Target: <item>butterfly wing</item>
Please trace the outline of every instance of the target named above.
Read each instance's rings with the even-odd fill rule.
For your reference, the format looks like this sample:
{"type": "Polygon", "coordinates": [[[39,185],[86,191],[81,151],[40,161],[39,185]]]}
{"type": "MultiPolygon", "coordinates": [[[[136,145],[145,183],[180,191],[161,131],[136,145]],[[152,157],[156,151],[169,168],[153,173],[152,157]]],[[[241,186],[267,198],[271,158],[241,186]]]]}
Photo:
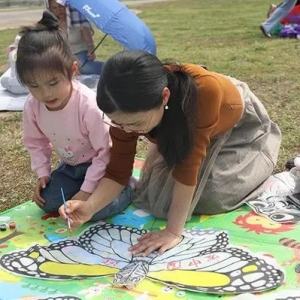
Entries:
{"type": "Polygon", "coordinates": [[[9,272],[19,275],[36,278],[60,280],[71,279],[80,277],[103,276],[111,275],[117,273],[118,269],[103,265],[103,258],[92,254],[86,251],[78,242],[70,240],[71,241],[62,241],[58,243],[53,243],[48,246],[44,246],[36,245],[25,251],[14,252],[9,254],[3,255],[0,261],[1,267],[9,272]]]}
{"type": "MultiPolygon", "coordinates": [[[[139,237],[147,232],[146,230],[138,229],[130,227],[119,225],[108,224],[103,224],[92,226],[87,230],[79,237],[79,241],[82,246],[89,252],[100,256],[105,258],[109,258],[118,262],[129,263],[133,258],[132,253],[128,251],[129,247],[136,242],[139,237]]],[[[121,268],[124,264],[120,266],[121,268]]]]}
{"type": "Polygon", "coordinates": [[[173,285],[181,289],[185,289],[197,292],[216,293],[245,293],[260,292],[275,288],[282,284],[284,280],[284,274],[282,270],[268,263],[263,259],[253,257],[250,253],[243,249],[237,248],[226,248],[199,256],[190,260],[178,261],[174,261],[168,265],[165,271],[155,272],[149,272],[146,276],[150,279],[163,282],[168,285],[173,285]]]}
{"type": "Polygon", "coordinates": [[[0,261],[1,267],[6,270],[15,274],[38,278],[62,280],[63,279],[71,279],[81,277],[98,277],[116,274],[119,270],[125,266],[132,260],[132,256],[128,249],[132,242],[136,241],[138,237],[146,231],[109,224],[97,224],[86,229],[77,239],[61,241],[57,243],[52,243],[47,246],[36,245],[25,251],[14,252],[9,254],[3,255],[0,261]]]}
{"type": "Polygon", "coordinates": [[[38,300],[81,300],[81,299],[75,296],[58,296],[54,297],[40,298],[36,299],[38,300]]]}
{"type": "MultiPolygon", "coordinates": [[[[193,258],[210,253],[219,249],[223,249],[227,247],[229,240],[227,233],[225,231],[205,230],[185,230],[183,233],[183,237],[181,241],[178,245],[153,259],[149,267],[149,271],[153,271],[166,270],[168,265],[169,264],[178,261],[188,261],[193,258]]],[[[194,268],[197,269],[197,265],[194,265],[194,268]]],[[[189,269],[192,269],[192,265],[190,265],[189,269]]]]}

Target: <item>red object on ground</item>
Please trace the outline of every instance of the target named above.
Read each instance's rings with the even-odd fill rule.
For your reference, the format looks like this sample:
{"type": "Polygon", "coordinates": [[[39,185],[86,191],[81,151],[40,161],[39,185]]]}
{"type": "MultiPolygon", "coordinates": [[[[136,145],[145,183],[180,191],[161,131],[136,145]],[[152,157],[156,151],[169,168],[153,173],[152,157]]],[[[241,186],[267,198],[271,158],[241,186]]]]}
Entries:
{"type": "Polygon", "coordinates": [[[291,24],[296,23],[294,24],[299,24],[300,18],[300,5],[296,5],[284,19],[282,19],[280,23],[283,25],[287,24],[291,24]]]}
{"type": "Polygon", "coordinates": [[[41,217],[42,220],[47,220],[53,218],[58,218],[60,216],[58,212],[54,212],[56,213],[50,213],[46,214],[41,217]]]}
{"type": "Polygon", "coordinates": [[[16,227],[16,223],[12,221],[9,223],[9,228],[11,229],[15,229],[16,227]]]}

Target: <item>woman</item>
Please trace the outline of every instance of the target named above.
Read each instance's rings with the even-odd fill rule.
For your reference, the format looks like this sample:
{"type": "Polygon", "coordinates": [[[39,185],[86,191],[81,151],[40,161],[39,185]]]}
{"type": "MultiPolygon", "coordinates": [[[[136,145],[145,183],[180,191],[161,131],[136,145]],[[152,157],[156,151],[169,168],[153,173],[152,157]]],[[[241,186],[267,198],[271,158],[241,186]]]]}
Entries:
{"type": "Polygon", "coordinates": [[[47,7],[56,15],[59,20],[59,26],[64,29],[68,31],[68,38],[71,48],[72,53],[75,54],[78,59],[81,63],[80,74],[96,74],[100,75],[104,62],[95,61],[95,55],[93,52],[95,47],[92,35],[93,31],[88,21],[77,11],[73,7],[69,6],[68,8],[70,12],[70,24],[68,24],[67,19],[67,7],[62,5],[58,3],[54,0],[48,0],[47,3],[48,3],[47,7]]]}
{"type": "MultiPolygon", "coordinates": [[[[106,62],[98,84],[97,97],[98,106],[104,112],[103,119],[111,125],[110,132],[113,142],[110,160],[106,170],[106,174],[100,181],[98,187],[86,202],[75,200],[68,201],[68,213],[75,227],[89,220],[94,212],[108,205],[123,189],[131,175],[138,136],[142,134],[155,144],[148,155],[142,177],[134,199],[135,205],[148,210],[157,217],[168,219],[166,228],[158,232],[152,232],[145,235],[130,249],[134,254],[141,253],[147,255],[156,249],[161,253],[175,246],[180,240],[184,224],[192,214],[217,214],[235,209],[243,204],[246,200],[255,198],[260,192],[258,188],[271,174],[276,163],[282,136],[277,125],[271,121],[264,107],[246,84],[235,79],[211,72],[197,65],[169,63],[163,64],[154,55],[141,51],[123,51],[114,55],[106,62]]],[[[62,206],[60,212],[63,218],[67,218],[62,206]]]]}

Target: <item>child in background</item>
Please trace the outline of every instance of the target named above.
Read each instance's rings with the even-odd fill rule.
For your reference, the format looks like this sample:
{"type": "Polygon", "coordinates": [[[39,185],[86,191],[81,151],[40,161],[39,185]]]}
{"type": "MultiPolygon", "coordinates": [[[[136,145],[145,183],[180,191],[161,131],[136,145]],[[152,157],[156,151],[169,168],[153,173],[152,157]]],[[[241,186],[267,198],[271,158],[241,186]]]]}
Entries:
{"type": "Polygon", "coordinates": [[[10,68],[0,77],[0,83],[4,89],[5,88],[8,91],[14,94],[28,94],[28,90],[26,86],[20,84],[16,75],[15,69],[16,57],[17,49],[19,41],[21,37],[22,36],[18,35],[15,38],[14,42],[7,48],[7,54],[10,68]]]}
{"type": "Polygon", "coordinates": [[[7,55],[9,55],[13,50],[17,49],[19,42],[21,38],[21,36],[19,33],[15,38],[12,44],[8,46],[7,51],[7,55]]]}
{"type": "Polygon", "coordinates": [[[68,41],[70,45],[72,53],[76,56],[80,63],[80,73],[86,75],[91,74],[95,74],[100,75],[104,62],[95,60],[96,58],[94,51],[95,47],[93,37],[93,30],[89,22],[81,13],[71,6],[67,4],[65,5],[61,5],[58,0],[46,0],[46,5],[49,10],[55,14],[58,19],[58,24],[61,29],[66,30],[68,37],[68,41]]]}
{"type": "MultiPolygon", "coordinates": [[[[78,64],[72,53],[65,32],[59,29],[57,17],[49,11],[45,11],[42,18],[35,26],[24,28],[19,42],[16,65],[17,74],[21,83],[26,85],[31,93],[25,103],[23,127],[24,143],[31,157],[31,165],[38,178],[33,197],[33,201],[46,212],[56,212],[62,203],[61,187],[63,189],[67,200],[73,198],[85,200],[94,192],[99,181],[104,174],[109,158],[109,136],[108,127],[102,122],[102,112],[98,109],[94,92],[73,78],[78,70],[78,64]],[[51,174],[51,158],[52,150],[56,151],[62,161],[59,165],[51,174]]],[[[130,202],[133,187],[126,186],[121,195],[110,204],[95,214],[92,219],[99,220],[119,212],[126,208],[130,202]]]]}

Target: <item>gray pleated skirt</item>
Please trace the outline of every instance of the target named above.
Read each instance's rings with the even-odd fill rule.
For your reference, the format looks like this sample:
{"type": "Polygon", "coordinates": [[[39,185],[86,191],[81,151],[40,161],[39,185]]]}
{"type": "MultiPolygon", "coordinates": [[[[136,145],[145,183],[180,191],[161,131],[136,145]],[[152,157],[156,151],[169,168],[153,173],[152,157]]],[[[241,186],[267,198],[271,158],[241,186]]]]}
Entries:
{"type": "MultiPolygon", "coordinates": [[[[189,218],[194,214],[218,214],[236,209],[248,200],[256,198],[262,191],[260,186],[272,173],[277,161],[281,140],[281,132],[277,125],[271,121],[265,108],[256,96],[252,93],[247,84],[236,79],[228,77],[238,89],[244,102],[244,112],[238,123],[231,129],[219,136],[211,139],[211,143],[199,170],[198,181],[189,212],[189,218]]],[[[172,175],[172,171],[166,165],[162,157],[157,150],[157,146],[153,145],[148,154],[133,202],[137,207],[147,210],[156,217],[167,219],[175,181],[172,175]]]]}

